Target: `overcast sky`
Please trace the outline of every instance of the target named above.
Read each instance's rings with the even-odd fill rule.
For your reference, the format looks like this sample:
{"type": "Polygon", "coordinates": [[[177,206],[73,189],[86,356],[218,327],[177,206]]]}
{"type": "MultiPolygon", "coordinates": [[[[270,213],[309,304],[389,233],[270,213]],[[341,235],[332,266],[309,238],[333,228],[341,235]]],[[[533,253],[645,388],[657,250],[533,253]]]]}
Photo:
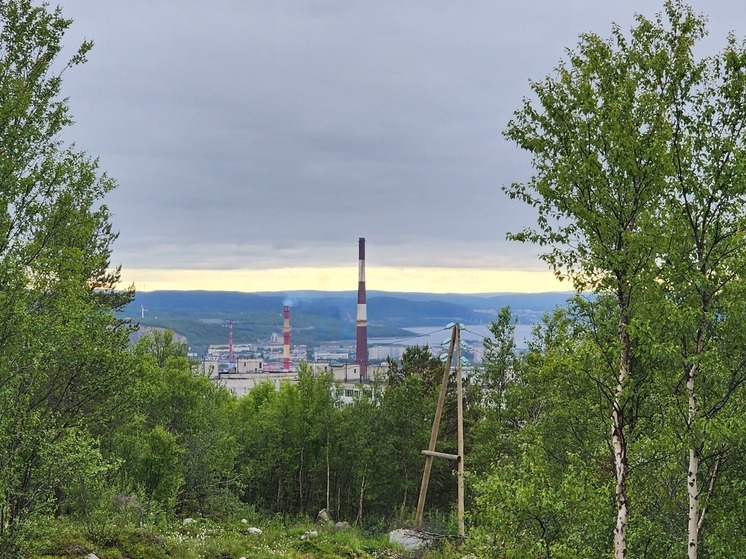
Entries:
{"type": "MultiPolygon", "coordinates": [[[[119,235],[112,261],[125,267],[125,277],[144,289],[154,270],[192,270],[204,282],[242,270],[271,277],[267,270],[297,268],[298,288],[307,288],[301,269],[357,267],[357,237],[367,237],[368,268],[452,270],[459,283],[469,283],[459,270],[480,268],[485,276],[501,270],[546,271],[534,248],[506,241],[505,233],[533,222],[532,213],[501,193],[502,185],[529,177],[528,158],[500,136],[511,114],[529,92],[529,80],[544,78],[585,31],[608,37],[613,22],[628,30],[637,11],[652,17],[661,3],[600,0],[525,0],[521,2],[470,0],[374,0],[367,1],[199,0],[62,0],[63,14],[75,20],[65,42],[72,47],[85,38],[96,42],[88,63],[65,73],[63,88],[76,122],[65,137],[101,160],[101,165],[120,185],[107,200],[119,235]]],[[[709,17],[709,37],[701,46],[708,53],[722,48],[728,30],[746,36],[746,4],[740,0],[697,1],[691,4],[709,17]]]]}

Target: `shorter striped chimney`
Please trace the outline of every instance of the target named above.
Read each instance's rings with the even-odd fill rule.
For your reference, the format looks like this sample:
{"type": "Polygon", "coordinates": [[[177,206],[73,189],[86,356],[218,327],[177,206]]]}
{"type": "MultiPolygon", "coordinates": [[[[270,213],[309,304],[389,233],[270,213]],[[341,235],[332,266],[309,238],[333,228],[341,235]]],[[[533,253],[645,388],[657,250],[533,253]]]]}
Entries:
{"type": "Polygon", "coordinates": [[[232,365],[234,363],[233,340],[233,322],[232,319],[229,323],[228,356],[229,368],[233,368],[232,365]]]}
{"type": "Polygon", "coordinates": [[[283,348],[283,370],[286,372],[290,371],[290,311],[289,306],[285,305],[284,308],[283,348]]]}

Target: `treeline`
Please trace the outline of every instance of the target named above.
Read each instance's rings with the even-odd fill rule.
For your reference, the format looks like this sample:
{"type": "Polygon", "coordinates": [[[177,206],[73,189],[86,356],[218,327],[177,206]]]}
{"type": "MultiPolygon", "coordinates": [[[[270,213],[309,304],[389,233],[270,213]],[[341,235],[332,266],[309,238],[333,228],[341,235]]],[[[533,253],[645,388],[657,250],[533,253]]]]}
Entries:
{"type": "MultiPolygon", "coordinates": [[[[151,331],[131,350],[114,330],[106,329],[98,335],[120,344],[95,372],[84,362],[80,385],[72,386],[67,377],[47,380],[26,388],[27,399],[20,404],[20,387],[16,391],[16,408],[7,407],[4,419],[18,418],[11,432],[15,446],[6,446],[0,543],[5,557],[16,553],[54,518],[65,516],[85,526],[91,539],[105,541],[118,526],[165,526],[172,520],[189,516],[229,518],[252,512],[291,519],[314,517],[323,508],[333,516],[369,529],[387,529],[399,520],[409,522],[416,504],[424,463],[420,454],[428,439],[444,364],[424,347],[409,348],[401,364],[394,363],[388,380],[365,385],[352,403],[341,405],[342,385],[334,382],[330,374],[316,375],[302,364],[296,383],[285,382],[278,391],[270,380],[239,399],[201,373],[187,357],[187,346],[174,340],[171,331],[151,331]],[[50,397],[52,386],[58,386],[60,394],[50,397]],[[20,419],[36,416],[33,426],[20,419]],[[89,391],[83,381],[94,385],[89,391]]],[[[450,461],[434,466],[428,501],[429,517],[446,525],[455,499],[456,482],[450,461]]],[[[440,448],[455,453],[455,400],[449,396],[440,448]]]]}
{"type": "MultiPolygon", "coordinates": [[[[91,541],[106,541],[118,529],[137,526],[162,527],[187,515],[231,519],[248,513],[292,519],[312,518],[324,507],[333,517],[375,531],[412,523],[424,462],[420,451],[427,446],[444,365],[424,347],[409,347],[400,363],[392,362],[389,376],[365,386],[351,403],[341,404],[342,385],[302,365],[297,382],[276,387],[269,381],[239,398],[200,373],[168,330],[143,336],[135,348],[120,347],[117,392],[101,385],[98,396],[76,414],[71,407],[56,416],[44,405],[34,410],[41,416],[60,419],[55,428],[15,430],[26,449],[4,473],[5,491],[3,550],[7,557],[17,553],[55,518],[65,517],[85,527],[91,541]]],[[[527,351],[517,351],[514,335],[515,319],[505,307],[490,328],[493,336],[485,341],[485,365],[466,374],[464,395],[467,532],[465,547],[483,557],[594,557],[611,546],[615,524],[614,448],[609,440],[609,406],[613,396],[613,358],[617,328],[613,297],[576,298],[538,323],[527,351]]],[[[680,557],[687,549],[690,483],[689,466],[688,398],[685,383],[678,382],[681,358],[674,350],[677,339],[660,331],[657,345],[636,344],[635,358],[644,374],[625,408],[629,423],[626,445],[631,464],[627,494],[630,503],[629,548],[637,557],[680,557]]],[[[707,556],[740,556],[746,549],[737,535],[746,523],[742,488],[746,482],[743,371],[723,366],[708,369],[709,388],[702,404],[711,412],[698,475],[707,480],[699,494],[703,502],[697,550],[707,556]]],[[[452,462],[435,460],[428,494],[425,527],[455,535],[456,472],[452,462]]],[[[456,404],[452,377],[436,450],[456,453],[456,404]]],[[[666,318],[650,322],[664,328],[666,318]]]]}
{"type": "MultiPolygon", "coordinates": [[[[471,535],[483,556],[515,558],[530,557],[597,557],[611,548],[616,534],[616,449],[611,440],[611,410],[615,403],[616,375],[620,349],[614,296],[577,298],[566,308],[548,314],[535,330],[527,351],[516,355],[504,341],[487,371],[498,372],[486,393],[488,405],[477,427],[473,458],[466,454],[471,484],[471,535]]],[[[745,357],[740,302],[732,323],[721,314],[722,323],[701,359],[700,413],[691,411],[686,383],[687,361],[681,351],[682,333],[670,323],[681,318],[660,310],[646,317],[647,328],[633,335],[635,383],[625,391],[621,409],[625,417],[625,454],[629,470],[625,490],[628,508],[627,545],[629,557],[693,557],[692,548],[702,557],[740,557],[746,553],[745,540],[739,535],[746,526],[743,486],[746,481],[745,357]],[[690,544],[692,513],[698,518],[696,547],[690,544]],[[691,490],[696,487],[697,511],[691,511],[691,490]],[[699,456],[698,470],[691,470],[691,454],[699,456]]],[[[496,335],[511,330],[508,322],[492,324],[496,335]]]]}
{"type": "MultiPolygon", "coordinates": [[[[428,438],[443,365],[424,348],[410,349],[402,365],[393,364],[394,373],[388,382],[367,384],[353,403],[341,405],[342,387],[329,374],[315,375],[303,364],[296,383],[284,383],[278,391],[271,380],[251,390],[247,395],[238,399],[206,377],[195,373],[195,366],[187,359],[185,345],[174,342],[170,332],[155,332],[143,338],[134,351],[136,365],[126,391],[116,397],[126,402],[122,423],[99,438],[105,458],[114,465],[111,490],[134,497],[141,506],[166,514],[219,516],[242,510],[247,506],[263,513],[291,517],[314,516],[324,507],[335,517],[359,523],[369,519],[376,522],[409,512],[417,498],[423,465],[420,453],[428,438]]],[[[448,512],[456,486],[449,469],[439,468],[441,483],[434,486],[433,503],[448,512]]]]}

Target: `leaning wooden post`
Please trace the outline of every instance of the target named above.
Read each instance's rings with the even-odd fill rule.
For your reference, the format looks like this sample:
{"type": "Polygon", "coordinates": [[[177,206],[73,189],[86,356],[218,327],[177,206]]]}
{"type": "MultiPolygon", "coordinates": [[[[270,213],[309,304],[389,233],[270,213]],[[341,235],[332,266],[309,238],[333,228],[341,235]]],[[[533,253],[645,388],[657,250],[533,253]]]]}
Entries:
{"type": "Polygon", "coordinates": [[[437,405],[436,409],[427,453],[422,452],[426,457],[415,519],[415,526],[420,527],[423,518],[424,508],[433,458],[437,440],[439,425],[446,394],[454,348],[459,324],[455,324],[452,331],[448,352],[437,405]]]}
{"type": "Polygon", "coordinates": [[[459,536],[463,537],[465,535],[464,520],[464,442],[462,388],[461,363],[460,330],[457,323],[455,340],[456,348],[456,369],[457,403],[457,431],[458,435],[457,445],[458,461],[457,465],[458,485],[458,528],[459,536]]]}

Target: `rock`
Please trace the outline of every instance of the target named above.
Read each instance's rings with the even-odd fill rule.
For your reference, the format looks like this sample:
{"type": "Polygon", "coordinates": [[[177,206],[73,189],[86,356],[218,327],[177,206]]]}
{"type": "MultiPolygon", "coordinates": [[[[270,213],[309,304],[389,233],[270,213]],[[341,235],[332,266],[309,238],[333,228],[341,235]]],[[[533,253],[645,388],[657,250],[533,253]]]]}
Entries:
{"type": "Polygon", "coordinates": [[[335,529],[339,531],[343,531],[348,529],[350,528],[350,524],[348,522],[344,521],[338,521],[334,526],[335,529]]]}
{"type": "Polygon", "coordinates": [[[247,530],[248,533],[254,535],[259,535],[263,534],[263,531],[260,529],[256,527],[249,527],[247,530]]]}
{"type": "Polygon", "coordinates": [[[327,509],[322,509],[317,515],[316,522],[319,523],[324,523],[329,524],[333,523],[333,520],[327,509]]]}
{"type": "Polygon", "coordinates": [[[303,540],[307,540],[313,537],[317,537],[318,535],[318,531],[314,530],[310,530],[308,531],[307,531],[302,535],[300,539],[303,540]]]}
{"type": "Polygon", "coordinates": [[[99,559],[97,555],[95,553],[91,552],[85,556],[85,559],[99,559]]]}
{"type": "Polygon", "coordinates": [[[389,537],[390,542],[398,545],[407,551],[415,551],[428,546],[432,543],[433,539],[425,533],[409,529],[398,529],[390,532],[389,537]]]}
{"type": "Polygon", "coordinates": [[[248,524],[248,520],[244,518],[245,519],[241,519],[241,523],[246,524],[248,524]]]}
{"type": "Polygon", "coordinates": [[[184,526],[192,524],[196,522],[193,518],[188,517],[184,519],[182,523],[184,526]]]}

